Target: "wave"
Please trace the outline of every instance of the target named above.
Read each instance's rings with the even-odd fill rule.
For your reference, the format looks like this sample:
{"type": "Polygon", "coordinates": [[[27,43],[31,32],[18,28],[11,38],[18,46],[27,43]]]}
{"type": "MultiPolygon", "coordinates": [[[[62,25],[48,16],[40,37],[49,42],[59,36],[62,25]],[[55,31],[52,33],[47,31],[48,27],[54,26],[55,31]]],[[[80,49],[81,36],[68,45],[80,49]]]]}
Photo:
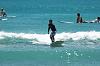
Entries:
{"type": "MultiPolygon", "coordinates": [[[[22,33],[17,33],[7,32],[1,31],[0,34],[0,40],[3,40],[7,38],[21,39],[22,39],[26,40],[25,39],[30,41],[28,42],[32,42],[32,44],[50,44],[51,42],[50,37],[49,39],[49,34],[36,34],[22,33]]],[[[67,32],[58,33],[56,34],[55,39],[57,41],[62,41],[69,42],[70,40],[74,41],[78,41],[83,40],[81,41],[89,40],[93,41],[98,40],[100,40],[100,32],[92,31],[88,31],[90,32],[80,32],[70,33],[72,32],[65,33],[67,32]]]]}

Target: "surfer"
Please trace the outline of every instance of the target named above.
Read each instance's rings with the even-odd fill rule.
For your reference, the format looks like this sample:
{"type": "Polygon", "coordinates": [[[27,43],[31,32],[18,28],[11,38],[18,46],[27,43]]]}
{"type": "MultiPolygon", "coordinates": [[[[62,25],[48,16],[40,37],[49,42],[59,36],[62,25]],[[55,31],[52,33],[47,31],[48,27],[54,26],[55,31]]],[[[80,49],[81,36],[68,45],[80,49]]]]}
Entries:
{"type": "Polygon", "coordinates": [[[51,31],[50,38],[53,43],[54,41],[55,43],[55,38],[54,37],[56,33],[56,28],[54,24],[53,25],[52,20],[49,20],[48,29],[48,35],[49,33],[50,28],[52,32],[51,31]]]}
{"type": "Polygon", "coordinates": [[[77,23],[82,23],[83,21],[82,16],[81,18],[80,13],[77,13],[77,23]]]}
{"type": "Polygon", "coordinates": [[[98,17],[94,20],[88,21],[88,23],[100,23],[100,17],[98,17]]]}
{"type": "Polygon", "coordinates": [[[96,17],[98,18],[93,21],[96,23],[100,23],[100,17],[96,17]]]}
{"type": "Polygon", "coordinates": [[[0,13],[0,17],[6,17],[7,15],[4,9],[2,8],[1,7],[0,13]]]}

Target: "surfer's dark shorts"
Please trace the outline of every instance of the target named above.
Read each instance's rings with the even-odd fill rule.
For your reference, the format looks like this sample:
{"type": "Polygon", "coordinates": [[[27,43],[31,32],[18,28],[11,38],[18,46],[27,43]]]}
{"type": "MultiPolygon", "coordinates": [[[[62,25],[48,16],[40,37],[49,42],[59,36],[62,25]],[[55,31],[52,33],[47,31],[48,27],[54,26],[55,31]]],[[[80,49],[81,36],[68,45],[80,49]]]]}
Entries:
{"type": "Polygon", "coordinates": [[[56,31],[52,31],[50,35],[50,37],[55,36],[56,35],[56,31]]]}

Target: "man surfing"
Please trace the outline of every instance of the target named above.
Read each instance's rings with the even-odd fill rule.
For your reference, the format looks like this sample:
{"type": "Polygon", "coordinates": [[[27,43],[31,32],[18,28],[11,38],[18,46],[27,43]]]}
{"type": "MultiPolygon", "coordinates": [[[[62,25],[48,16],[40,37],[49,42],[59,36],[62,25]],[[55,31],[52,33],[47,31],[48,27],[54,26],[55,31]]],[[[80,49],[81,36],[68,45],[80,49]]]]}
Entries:
{"type": "Polygon", "coordinates": [[[53,25],[52,20],[49,20],[48,29],[48,35],[49,33],[50,28],[52,32],[51,31],[50,38],[53,43],[54,41],[55,43],[55,38],[54,37],[56,33],[56,28],[54,24],[53,25]]]}

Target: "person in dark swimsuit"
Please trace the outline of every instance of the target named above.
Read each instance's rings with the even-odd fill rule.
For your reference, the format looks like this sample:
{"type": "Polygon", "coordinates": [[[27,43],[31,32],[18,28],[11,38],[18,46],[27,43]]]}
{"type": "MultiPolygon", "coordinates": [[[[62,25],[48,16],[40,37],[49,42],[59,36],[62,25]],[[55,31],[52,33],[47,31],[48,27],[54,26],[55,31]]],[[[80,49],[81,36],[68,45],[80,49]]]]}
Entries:
{"type": "Polygon", "coordinates": [[[80,13],[77,13],[77,21],[75,22],[80,23],[84,22],[83,21],[82,16],[81,18],[80,13]]]}
{"type": "Polygon", "coordinates": [[[56,33],[56,28],[54,24],[53,25],[52,20],[49,20],[48,29],[48,35],[51,28],[52,33],[51,31],[50,38],[53,43],[54,41],[55,43],[55,38],[54,37],[56,33]]]}
{"type": "Polygon", "coordinates": [[[0,16],[2,17],[6,17],[7,15],[4,9],[2,7],[0,11],[0,16]]]}
{"type": "Polygon", "coordinates": [[[97,23],[100,23],[100,17],[97,17],[97,23]]]}

